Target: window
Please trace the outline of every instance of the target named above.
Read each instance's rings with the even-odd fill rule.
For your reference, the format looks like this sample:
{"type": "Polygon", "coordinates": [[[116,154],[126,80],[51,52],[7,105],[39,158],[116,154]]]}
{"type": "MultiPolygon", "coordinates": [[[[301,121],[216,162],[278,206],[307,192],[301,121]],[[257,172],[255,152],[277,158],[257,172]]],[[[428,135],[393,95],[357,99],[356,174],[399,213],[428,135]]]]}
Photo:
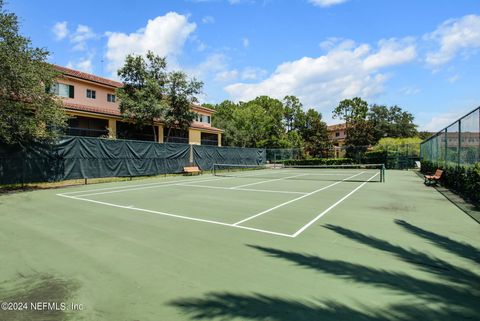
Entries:
{"type": "Polygon", "coordinates": [[[340,132],[335,132],[335,137],[339,137],[340,136],[340,132]]]}
{"type": "Polygon", "coordinates": [[[107,94],[107,101],[110,102],[115,102],[116,98],[117,97],[113,94],[107,94]]]}
{"type": "Polygon", "coordinates": [[[51,92],[58,96],[68,98],[74,98],[74,86],[72,85],[64,84],[60,83],[56,83],[52,86],[51,91],[51,92]]]}
{"type": "Polygon", "coordinates": [[[87,89],[86,92],[86,96],[87,98],[96,99],[96,92],[95,90],[87,89]]]}

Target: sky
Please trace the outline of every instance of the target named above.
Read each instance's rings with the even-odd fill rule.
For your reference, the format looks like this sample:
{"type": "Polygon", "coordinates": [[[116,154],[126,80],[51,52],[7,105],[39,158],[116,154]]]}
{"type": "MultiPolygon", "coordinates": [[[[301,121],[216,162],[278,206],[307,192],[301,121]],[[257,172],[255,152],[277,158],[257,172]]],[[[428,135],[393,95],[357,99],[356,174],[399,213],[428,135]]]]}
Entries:
{"type": "Polygon", "coordinates": [[[299,97],[305,108],[316,108],[328,124],[338,123],[339,119],[332,119],[332,111],[342,99],[360,97],[372,104],[397,105],[413,114],[420,130],[438,131],[480,104],[480,0],[194,0],[139,0],[135,1],[109,0],[58,1],[54,0],[9,0],[4,8],[19,15],[22,34],[30,38],[34,46],[47,48],[51,53],[50,62],[117,80],[116,71],[122,64],[127,53],[144,54],[149,50],[167,58],[169,70],[184,70],[188,75],[204,82],[203,94],[199,98],[204,103],[219,103],[224,100],[247,101],[261,95],[282,99],[286,94],[299,97]]]}

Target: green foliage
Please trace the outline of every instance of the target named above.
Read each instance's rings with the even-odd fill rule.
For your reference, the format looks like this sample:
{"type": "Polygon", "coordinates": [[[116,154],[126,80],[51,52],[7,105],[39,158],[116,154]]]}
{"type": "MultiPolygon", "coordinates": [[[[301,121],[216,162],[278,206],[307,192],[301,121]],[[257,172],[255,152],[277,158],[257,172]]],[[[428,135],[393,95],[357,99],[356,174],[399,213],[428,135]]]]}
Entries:
{"type": "Polygon", "coordinates": [[[312,159],[292,160],[287,160],[280,162],[286,165],[344,165],[353,164],[355,163],[353,159],[349,158],[310,158],[312,159]]]}
{"type": "MultiPolygon", "coordinates": [[[[348,146],[367,146],[374,143],[374,131],[372,123],[367,120],[368,106],[367,102],[356,96],[355,98],[342,100],[333,112],[333,117],[341,119],[346,122],[346,135],[345,144],[348,146]]],[[[347,155],[351,157],[354,155],[347,149],[347,155]]]]}
{"type": "Polygon", "coordinates": [[[136,123],[139,127],[145,124],[150,124],[156,141],[156,132],[154,126],[155,120],[164,120],[169,108],[166,95],[165,85],[168,79],[166,68],[166,60],[157,56],[153,53],[149,51],[144,59],[144,56],[127,55],[124,66],[118,70],[118,74],[125,86],[117,89],[117,95],[120,101],[120,111],[125,118],[136,123]]]}
{"type": "Polygon", "coordinates": [[[230,101],[226,101],[211,107],[216,111],[213,117],[213,126],[225,129],[224,138],[224,145],[231,146],[277,148],[300,148],[304,147],[311,156],[321,156],[321,150],[330,147],[326,124],[322,121],[321,114],[312,109],[304,113],[301,102],[294,96],[288,96],[282,101],[265,96],[261,96],[247,102],[241,102],[237,104],[230,101]]]}
{"type": "Polygon", "coordinates": [[[203,86],[203,83],[194,79],[189,79],[185,73],[181,72],[172,72],[168,74],[166,86],[167,99],[169,107],[163,121],[166,127],[169,128],[169,134],[172,127],[180,128],[186,130],[195,118],[196,114],[191,109],[192,104],[199,102],[195,95],[200,94],[203,86]]]}
{"type": "Polygon", "coordinates": [[[391,154],[394,153],[404,155],[412,155],[419,156],[420,152],[420,144],[423,140],[418,137],[411,137],[407,138],[381,138],[378,142],[373,148],[374,151],[382,151],[387,152],[391,154]]]}
{"type": "Polygon", "coordinates": [[[51,65],[46,62],[49,52],[44,49],[32,47],[30,40],[19,34],[19,27],[17,15],[4,11],[4,2],[0,0],[0,128],[0,141],[10,144],[18,143],[23,144],[35,141],[50,142],[58,136],[58,130],[66,126],[66,117],[62,108],[62,102],[44,88],[50,88],[58,75],[51,65]]]}
{"type": "Polygon", "coordinates": [[[117,71],[124,84],[122,88],[117,89],[117,94],[120,100],[120,111],[124,117],[140,126],[146,124],[151,124],[155,139],[157,139],[154,124],[159,121],[163,122],[167,128],[188,128],[195,117],[195,113],[191,111],[191,105],[197,102],[196,95],[200,93],[203,84],[195,79],[189,80],[185,73],[174,71],[170,73],[166,71],[167,62],[165,58],[160,57],[149,51],[145,57],[132,55],[126,57],[124,66],[117,71]]]}
{"type": "Polygon", "coordinates": [[[471,166],[460,166],[440,165],[436,163],[428,161],[421,161],[421,170],[423,174],[433,174],[438,167],[444,171],[440,181],[443,186],[453,190],[478,206],[480,206],[480,163],[477,163],[471,166]]]}
{"type": "Polygon", "coordinates": [[[413,122],[414,118],[412,114],[404,111],[397,105],[389,107],[382,105],[377,105],[375,104],[370,107],[367,118],[372,125],[374,141],[378,141],[385,137],[395,138],[406,137],[413,137],[417,135],[416,125],[413,122]]]}

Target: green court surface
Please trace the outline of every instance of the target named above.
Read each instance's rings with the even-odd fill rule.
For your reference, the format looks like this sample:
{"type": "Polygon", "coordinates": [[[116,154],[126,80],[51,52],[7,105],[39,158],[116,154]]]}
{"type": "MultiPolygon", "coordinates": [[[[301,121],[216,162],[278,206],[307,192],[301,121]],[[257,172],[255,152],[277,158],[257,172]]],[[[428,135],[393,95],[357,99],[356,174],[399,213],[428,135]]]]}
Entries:
{"type": "Polygon", "coordinates": [[[0,302],[58,302],[79,304],[81,308],[37,311],[16,311],[0,310],[0,320],[271,320],[275,321],[348,320],[441,320],[480,320],[480,225],[456,207],[434,189],[423,185],[420,177],[411,171],[386,171],[386,183],[378,182],[378,172],[373,170],[334,170],[291,169],[280,171],[251,171],[242,176],[200,176],[159,178],[0,195],[0,302]]]}

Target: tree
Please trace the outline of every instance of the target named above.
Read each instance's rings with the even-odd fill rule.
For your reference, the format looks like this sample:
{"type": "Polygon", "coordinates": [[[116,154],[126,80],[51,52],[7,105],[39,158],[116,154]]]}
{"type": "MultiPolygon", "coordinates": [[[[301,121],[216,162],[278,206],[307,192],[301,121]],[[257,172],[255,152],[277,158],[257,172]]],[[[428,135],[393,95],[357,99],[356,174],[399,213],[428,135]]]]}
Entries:
{"type": "Polygon", "coordinates": [[[117,89],[117,94],[120,101],[120,110],[123,116],[140,126],[147,124],[151,125],[153,130],[154,140],[157,141],[155,126],[155,121],[163,120],[167,114],[169,107],[166,95],[166,90],[165,86],[168,81],[168,75],[166,71],[166,59],[155,55],[153,52],[149,51],[146,56],[146,60],[143,56],[127,55],[124,66],[118,70],[118,75],[124,84],[123,87],[117,89]]]}
{"type": "Polygon", "coordinates": [[[367,146],[374,143],[373,128],[371,124],[367,119],[368,107],[368,103],[360,98],[356,97],[352,99],[346,99],[340,102],[333,112],[333,117],[343,119],[346,123],[346,146],[367,146]]]}
{"type": "Polygon", "coordinates": [[[300,131],[303,139],[305,143],[305,150],[310,156],[317,157],[327,156],[327,155],[332,147],[332,144],[329,138],[328,133],[327,127],[326,123],[322,121],[322,115],[314,109],[309,109],[305,114],[305,120],[303,128],[300,131]]]}
{"type": "Polygon", "coordinates": [[[45,89],[52,88],[58,75],[51,65],[46,62],[49,52],[45,49],[32,47],[30,40],[19,34],[19,27],[17,15],[4,11],[4,1],[0,0],[0,141],[10,144],[27,144],[34,141],[52,142],[58,135],[59,129],[66,127],[66,118],[61,100],[56,98],[53,93],[45,89]]]}
{"type": "Polygon", "coordinates": [[[155,122],[163,122],[168,129],[167,142],[172,128],[187,129],[195,117],[195,113],[191,111],[191,105],[197,101],[196,95],[200,93],[203,84],[195,79],[189,80],[185,73],[176,71],[168,73],[166,69],[167,63],[165,58],[148,51],[146,57],[133,55],[128,55],[122,68],[117,71],[124,84],[122,88],[116,89],[120,102],[120,110],[123,116],[140,126],[151,124],[155,142],[157,140],[155,122]]]}
{"type": "Polygon", "coordinates": [[[414,118],[412,114],[402,110],[399,106],[392,106],[388,108],[387,106],[375,104],[371,106],[367,116],[372,123],[374,130],[374,138],[376,142],[385,137],[398,138],[413,137],[417,135],[416,125],[413,122],[414,118]]]}
{"type": "Polygon", "coordinates": [[[167,89],[168,110],[164,118],[164,123],[168,130],[166,138],[168,142],[172,128],[179,128],[185,130],[187,130],[197,115],[191,110],[191,105],[198,102],[196,95],[200,94],[203,86],[203,83],[194,79],[189,80],[187,76],[184,72],[176,72],[172,72],[168,74],[166,87],[167,89]]]}

